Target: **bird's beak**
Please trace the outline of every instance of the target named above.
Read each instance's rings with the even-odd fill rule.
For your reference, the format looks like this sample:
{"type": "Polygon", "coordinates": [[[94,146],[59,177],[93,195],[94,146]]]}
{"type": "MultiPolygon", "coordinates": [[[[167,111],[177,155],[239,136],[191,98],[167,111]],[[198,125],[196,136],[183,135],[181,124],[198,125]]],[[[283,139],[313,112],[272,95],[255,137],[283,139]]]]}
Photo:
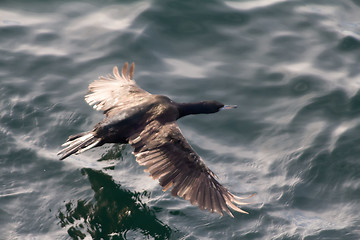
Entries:
{"type": "Polygon", "coordinates": [[[221,108],[219,109],[221,110],[232,109],[237,108],[237,105],[225,105],[221,108]]]}

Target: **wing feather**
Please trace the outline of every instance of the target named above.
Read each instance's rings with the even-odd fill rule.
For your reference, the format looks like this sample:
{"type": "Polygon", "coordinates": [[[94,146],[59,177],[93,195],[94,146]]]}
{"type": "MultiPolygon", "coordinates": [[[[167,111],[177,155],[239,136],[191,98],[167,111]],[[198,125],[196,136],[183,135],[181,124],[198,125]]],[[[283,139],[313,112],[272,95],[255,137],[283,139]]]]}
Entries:
{"type": "Polygon", "coordinates": [[[129,80],[128,76],[126,75],[128,75],[127,71],[128,73],[127,69],[128,71],[128,63],[126,62],[123,66],[121,74],[121,77],[126,80],[129,80]]]}
{"type": "Polygon", "coordinates": [[[226,205],[225,199],[224,198],[220,193],[220,191],[216,191],[217,196],[219,203],[221,207],[221,212],[220,210],[221,214],[223,211],[230,215],[231,217],[232,215],[227,206],[226,205]]]}
{"type": "Polygon", "coordinates": [[[129,72],[129,79],[132,80],[133,78],[135,67],[134,61],[131,65],[129,72]]]}
{"type": "Polygon", "coordinates": [[[213,212],[212,204],[211,199],[211,188],[209,186],[209,182],[207,181],[204,182],[205,188],[205,208],[209,211],[213,212]]]}
{"type": "Polygon", "coordinates": [[[199,187],[200,185],[198,179],[195,179],[191,194],[190,199],[190,201],[192,205],[196,205],[198,202],[198,197],[199,187]]]}
{"type": "Polygon", "coordinates": [[[183,136],[176,123],[172,122],[163,124],[153,119],[140,131],[129,138],[129,142],[134,149],[134,154],[139,164],[147,167],[147,170],[154,179],[158,179],[160,184],[165,192],[172,187],[171,195],[182,197],[203,210],[206,209],[211,212],[218,212],[221,216],[225,212],[233,217],[230,209],[243,213],[247,213],[233,203],[241,205],[240,198],[231,193],[216,180],[216,176],[204,163],[200,157],[191,147],[183,136]]]}
{"type": "Polygon", "coordinates": [[[206,190],[205,188],[205,184],[206,183],[202,182],[201,181],[198,195],[198,205],[200,209],[204,210],[205,208],[205,194],[206,190]]]}
{"type": "Polygon", "coordinates": [[[128,63],[125,63],[123,67],[120,75],[118,68],[115,66],[113,69],[113,75],[108,75],[105,77],[101,76],[98,80],[96,80],[89,85],[89,89],[90,93],[85,96],[85,101],[90,105],[94,107],[94,109],[102,111],[109,116],[113,111],[111,110],[116,109],[116,112],[139,105],[139,104],[144,103],[151,94],[144,90],[139,87],[133,79],[135,65],[133,62],[128,73],[128,63]]]}

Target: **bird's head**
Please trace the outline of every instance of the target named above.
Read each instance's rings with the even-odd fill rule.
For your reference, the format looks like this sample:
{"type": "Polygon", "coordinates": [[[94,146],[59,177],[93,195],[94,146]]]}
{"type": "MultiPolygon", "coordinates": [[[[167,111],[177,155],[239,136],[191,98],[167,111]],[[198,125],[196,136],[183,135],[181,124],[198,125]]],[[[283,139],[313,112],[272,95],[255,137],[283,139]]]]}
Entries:
{"type": "Polygon", "coordinates": [[[208,114],[215,113],[221,110],[236,108],[238,106],[234,105],[225,105],[222,103],[215,101],[211,100],[213,101],[203,101],[195,103],[177,103],[176,105],[179,113],[179,117],[178,118],[192,114],[208,114]]]}
{"type": "Polygon", "coordinates": [[[237,106],[235,105],[224,105],[224,104],[217,101],[213,101],[214,100],[210,101],[205,101],[201,102],[201,107],[203,111],[203,113],[215,113],[221,110],[223,110],[237,108],[237,106]]]}

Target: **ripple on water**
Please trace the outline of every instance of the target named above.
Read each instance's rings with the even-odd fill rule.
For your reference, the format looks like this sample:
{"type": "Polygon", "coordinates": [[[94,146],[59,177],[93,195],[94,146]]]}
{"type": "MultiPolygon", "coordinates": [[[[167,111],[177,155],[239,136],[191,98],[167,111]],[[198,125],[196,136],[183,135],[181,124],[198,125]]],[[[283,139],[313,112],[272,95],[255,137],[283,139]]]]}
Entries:
{"type": "Polygon", "coordinates": [[[360,41],[359,39],[352,36],[347,36],[343,38],[339,44],[338,47],[339,50],[345,52],[352,52],[356,51],[360,49],[360,41]]]}
{"type": "Polygon", "coordinates": [[[341,238],[357,239],[359,201],[359,147],[360,116],[359,66],[358,9],[356,1],[335,1],[311,2],[275,0],[269,1],[169,1],[164,4],[159,1],[108,1],[104,2],[44,1],[24,1],[2,1],[0,9],[0,108],[0,137],[4,143],[0,151],[0,181],[2,185],[0,196],[0,229],[6,238],[62,238],[100,233],[100,228],[113,237],[119,236],[130,238],[196,238],[298,239],[341,238]],[[56,153],[68,135],[89,129],[103,116],[86,105],[83,99],[88,84],[99,75],[109,73],[112,66],[133,59],[137,64],[136,78],[140,86],[154,93],[162,93],[183,101],[209,99],[217,99],[226,103],[239,105],[239,109],[210,116],[201,116],[185,119],[179,123],[187,138],[228,188],[238,194],[257,193],[246,208],[250,215],[234,214],[236,218],[219,217],[213,214],[201,211],[186,201],[162,192],[157,182],[150,179],[137,164],[129,148],[108,145],[61,162],[57,160],[56,153]]]}
{"type": "Polygon", "coordinates": [[[323,70],[330,71],[337,71],[341,69],[343,67],[344,63],[342,57],[335,50],[329,49],[327,49],[320,53],[316,59],[315,63],[317,67],[323,70]]]}

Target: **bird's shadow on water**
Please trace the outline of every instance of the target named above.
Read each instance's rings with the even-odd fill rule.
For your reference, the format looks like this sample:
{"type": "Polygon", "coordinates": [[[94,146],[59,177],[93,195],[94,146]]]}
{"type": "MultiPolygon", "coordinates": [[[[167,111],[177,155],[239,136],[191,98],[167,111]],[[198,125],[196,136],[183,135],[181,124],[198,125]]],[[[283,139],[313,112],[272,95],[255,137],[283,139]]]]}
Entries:
{"type": "MultiPolygon", "coordinates": [[[[157,218],[154,211],[144,204],[141,199],[144,197],[150,197],[149,192],[133,192],[121,187],[121,184],[114,182],[113,178],[102,171],[88,168],[83,168],[81,171],[83,175],[87,176],[94,194],[94,198],[90,200],[84,200],[70,201],[65,204],[65,209],[59,209],[57,216],[60,226],[68,228],[67,232],[72,239],[83,239],[89,235],[94,239],[124,239],[142,236],[141,238],[169,239],[173,230],[157,218]]],[[[117,149],[112,148],[99,160],[104,161],[107,159],[121,158],[121,153],[122,145],[117,149]]]]}

